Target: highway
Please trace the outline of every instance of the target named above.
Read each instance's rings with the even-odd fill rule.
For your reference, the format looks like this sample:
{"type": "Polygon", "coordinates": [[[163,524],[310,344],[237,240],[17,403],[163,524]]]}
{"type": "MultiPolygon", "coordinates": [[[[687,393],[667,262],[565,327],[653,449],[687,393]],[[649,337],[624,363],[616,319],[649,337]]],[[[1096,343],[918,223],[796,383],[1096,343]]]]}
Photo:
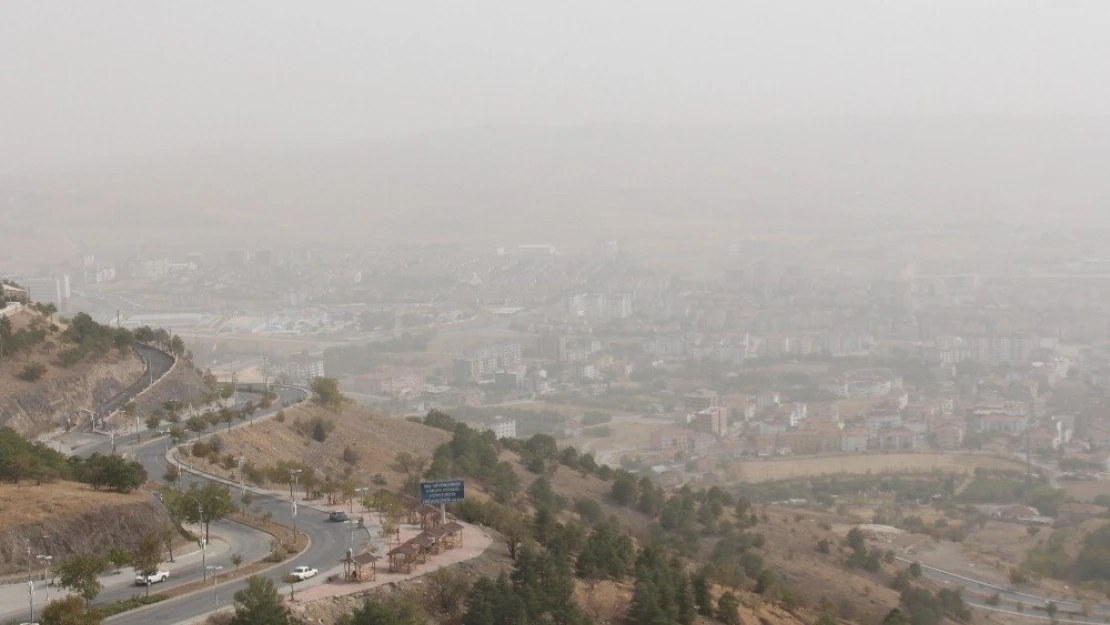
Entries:
{"type": "MultiPolygon", "coordinates": [[[[1105,623],[1110,613],[1110,605],[1102,604],[1089,604],[1090,616],[1082,616],[1083,605],[1079,602],[1069,600],[1048,598],[981,581],[953,572],[922,564],[922,575],[927,579],[951,586],[963,588],[967,602],[979,609],[1016,614],[1021,613],[1017,608],[1019,604],[1023,607],[1025,616],[1046,616],[1042,608],[1050,602],[1055,603],[1059,611],[1056,620],[1062,621],[1067,620],[1079,623],[1105,623]],[[987,606],[984,600],[998,593],[1000,603],[996,606],[987,606]]],[[[914,561],[903,557],[896,557],[897,561],[907,566],[914,561]]]]}

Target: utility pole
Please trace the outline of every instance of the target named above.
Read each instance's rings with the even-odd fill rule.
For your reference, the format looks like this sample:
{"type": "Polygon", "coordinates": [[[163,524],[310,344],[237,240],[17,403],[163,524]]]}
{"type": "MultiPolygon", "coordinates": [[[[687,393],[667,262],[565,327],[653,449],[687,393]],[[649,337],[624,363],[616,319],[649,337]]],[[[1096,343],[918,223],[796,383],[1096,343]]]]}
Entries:
{"type": "Polygon", "coordinates": [[[303,471],[300,469],[290,469],[290,489],[292,504],[292,516],[293,538],[294,546],[296,543],[296,525],[297,507],[294,492],[294,486],[299,475],[303,471]]]}
{"type": "Polygon", "coordinates": [[[31,558],[32,551],[30,546],[28,543],[27,550],[28,582],[30,617],[30,622],[34,624],[34,589],[32,573],[32,556],[31,558]]]}
{"type": "Polygon", "coordinates": [[[1031,488],[1033,483],[1031,459],[1031,433],[1036,417],[1036,409],[1035,405],[1036,399],[1034,396],[1030,403],[1030,415],[1026,429],[1026,482],[1027,488],[1031,488]]]}

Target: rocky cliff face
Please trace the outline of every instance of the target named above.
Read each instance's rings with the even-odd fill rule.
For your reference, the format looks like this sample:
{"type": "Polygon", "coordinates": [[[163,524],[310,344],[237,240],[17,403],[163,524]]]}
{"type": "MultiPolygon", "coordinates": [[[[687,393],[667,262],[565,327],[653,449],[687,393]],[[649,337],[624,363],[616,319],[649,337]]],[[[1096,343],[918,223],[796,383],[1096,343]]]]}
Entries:
{"type": "Polygon", "coordinates": [[[34,435],[64,424],[66,417],[77,414],[79,410],[94,410],[133,384],[145,371],[144,363],[132,353],[124,355],[113,352],[92,362],[80,363],[60,376],[50,378],[0,398],[0,427],[8,426],[25,435],[34,435]]]}
{"type": "Polygon", "coordinates": [[[49,554],[58,562],[78,553],[89,552],[105,554],[111,548],[133,551],[142,537],[163,527],[170,522],[165,510],[155,502],[128,497],[126,502],[99,506],[77,513],[59,511],[55,514],[44,515],[40,521],[14,526],[0,536],[0,575],[24,569],[28,545],[35,554],[49,554]]]}

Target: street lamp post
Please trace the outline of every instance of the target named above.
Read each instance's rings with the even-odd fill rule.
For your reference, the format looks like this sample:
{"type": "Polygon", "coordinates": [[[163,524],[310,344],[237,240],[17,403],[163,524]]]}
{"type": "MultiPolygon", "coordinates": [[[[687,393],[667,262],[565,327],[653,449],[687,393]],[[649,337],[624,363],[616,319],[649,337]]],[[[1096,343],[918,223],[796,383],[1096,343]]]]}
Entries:
{"type": "Polygon", "coordinates": [[[290,469],[290,489],[292,504],[292,518],[293,540],[293,544],[296,545],[296,521],[297,509],[294,491],[294,487],[297,481],[298,477],[302,470],[300,469],[290,469]]]}

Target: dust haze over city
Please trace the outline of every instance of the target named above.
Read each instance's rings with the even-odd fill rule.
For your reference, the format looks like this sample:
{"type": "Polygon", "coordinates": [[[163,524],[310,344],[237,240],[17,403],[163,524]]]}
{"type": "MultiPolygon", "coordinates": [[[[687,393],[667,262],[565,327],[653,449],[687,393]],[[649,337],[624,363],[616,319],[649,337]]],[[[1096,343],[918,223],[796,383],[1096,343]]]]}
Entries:
{"type": "Polygon", "coordinates": [[[1110,323],[1110,85],[1110,3],[1090,1],[498,2],[124,2],[3,2],[0,12],[0,582],[0,613],[0,623],[382,623],[618,623],[782,625],[1103,622],[1110,616],[1110,323]]]}

